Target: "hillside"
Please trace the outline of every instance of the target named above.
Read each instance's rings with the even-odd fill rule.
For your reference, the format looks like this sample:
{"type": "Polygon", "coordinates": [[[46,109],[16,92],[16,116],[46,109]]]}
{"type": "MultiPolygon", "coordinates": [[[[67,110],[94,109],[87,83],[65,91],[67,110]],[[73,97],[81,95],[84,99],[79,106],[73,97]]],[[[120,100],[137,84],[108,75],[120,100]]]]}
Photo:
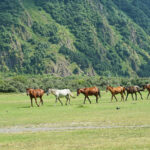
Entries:
{"type": "Polygon", "coordinates": [[[52,74],[62,76],[66,76],[74,74],[79,74],[111,76],[131,76],[150,77],[150,71],[149,67],[150,63],[150,2],[146,0],[81,0],[20,0],[4,0],[0,2],[0,70],[2,72],[15,72],[19,74],[52,74]]]}

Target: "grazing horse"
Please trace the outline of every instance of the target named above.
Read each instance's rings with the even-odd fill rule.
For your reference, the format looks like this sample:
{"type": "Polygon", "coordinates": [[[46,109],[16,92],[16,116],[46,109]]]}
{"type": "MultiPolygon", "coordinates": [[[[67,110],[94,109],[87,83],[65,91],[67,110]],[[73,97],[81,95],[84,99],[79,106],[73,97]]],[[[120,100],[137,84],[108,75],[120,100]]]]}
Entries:
{"type": "Polygon", "coordinates": [[[26,90],[27,95],[29,95],[31,100],[31,107],[33,107],[33,101],[32,100],[34,97],[36,105],[39,107],[39,103],[38,105],[37,100],[38,96],[40,98],[40,102],[43,106],[43,101],[42,97],[44,94],[44,90],[40,89],[36,89],[28,88],[26,90]]]}
{"type": "Polygon", "coordinates": [[[132,100],[134,100],[133,94],[135,94],[136,101],[137,99],[137,91],[140,95],[142,100],[143,100],[142,95],[140,91],[143,91],[143,89],[142,89],[138,86],[129,86],[131,87],[127,87],[125,88],[127,92],[126,101],[127,99],[129,94],[133,95],[132,96],[132,100]]]}
{"type": "Polygon", "coordinates": [[[88,96],[90,96],[94,95],[96,98],[96,103],[98,103],[98,96],[101,97],[99,88],[95,87],[88,87],[90,88],[85,88],[77,89],[77,96],[81,93],[85,96],[84,101],[84,105],[87,97],[91,105],[91,102],[88,96]]]}
{"type": "Polygon", "coordinates": [[[61,102],[60,97],[66,97],[66,106],[69,99],[69,105],[70,103],[70,96],[74,98],[75,98],[69,89],[64,89],[60,90],[56,89],[48,89],[47,95],[51,93],[56,97],[56,101],[55,101],[56,103],[58,99],[61,104],[62,105],[63,105],[62,100],[61,102]]]}
{"type": "Polygon", "coordinates": [[[150,84],[147,84],[143,86],[144,91],[146,88],[148,92],[147,98],[147,100],[150,94],[150,84]]]}
{"type": "Polygon", "coordinates": [[[121,86],[117,87],[115,87],[107,86],[106,91],[107,93],[108,89],[111,93],[112,94],[111,101],[112,102],[114,96],[117,102],[118,101],[115,95],[117,94],[121,94],[121,102],[123,98],[123,102],[124,100],[124,95],[122,94],[125,94],[125,88],[121,86]]]}

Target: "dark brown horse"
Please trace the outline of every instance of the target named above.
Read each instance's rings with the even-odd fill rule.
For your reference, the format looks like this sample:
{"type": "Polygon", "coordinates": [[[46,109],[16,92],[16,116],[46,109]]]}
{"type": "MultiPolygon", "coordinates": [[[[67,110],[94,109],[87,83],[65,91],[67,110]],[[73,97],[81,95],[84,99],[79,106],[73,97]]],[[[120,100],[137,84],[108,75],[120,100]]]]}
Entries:
{"type": "Polygon", "coordinates": [[[124,100],[125,88],[121,86],[117,87],[115,87],[107,86],[106,91],[107,93],[108,89],[111,93],[112,94],[111,101],[112,102],[114,96],[117,102],[118,101],[115,95],[117,94],[121,94],[121,102],[123,98],[123,102],[124,100]]]}
{"type": "Polygon", "coordinates": [[[147,84],[143,86],[143,89],[147,89],[148,93],[147,98],[147,100],[150,94],[150,84],[147,84]]]}
{"type": "Polygon", "coordinates": [[[135,94],[135,98],[137,101],[137,92],[140,94],[141,98],[142,99],[143,99],[142,96],[141,92],[139,92],[144,90],[142,89],[138,86],[129,86],[131,87],[127,87],[125,88],[127,92],[127,95],[125,100],[127,100],[129,94],[133,95],[132,96],[132,100],[134,100],[133,94],[135,94]]]}
{"type": "Polygon", "coordinates": [[[29,95],[31,100],[31,107],[33,107],[33,101],[32,100],[34,97],[36,105],[39,107],[39,103],[38,105],[37,100],[38,96],[40,98],[40,102],[43,106],[43,101],[42,97],[44,94],[44,90],[40,89],[36,89],[28,88],[26,90],[27,95],[29,95]]]}
{"type": "Polygon", "coordinates": [[[77,89],[77,96],[81,93],[85,96],[84,101],[84,105],[87,97],[91,105],[91,102],[89,98],[89,96],[90,96],[94,95],[96,98],[96,103],[98,103],[98,97],[101,97],[99,88],[95,87],[88,87],[90,88],[85,88],[77,89]]]}

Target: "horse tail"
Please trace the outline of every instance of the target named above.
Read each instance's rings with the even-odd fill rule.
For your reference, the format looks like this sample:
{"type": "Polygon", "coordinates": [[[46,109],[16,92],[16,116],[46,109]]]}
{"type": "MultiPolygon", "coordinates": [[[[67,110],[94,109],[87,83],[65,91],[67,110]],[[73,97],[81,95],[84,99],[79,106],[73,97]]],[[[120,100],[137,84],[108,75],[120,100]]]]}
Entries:
{"type": "Polygon", "coordinates": [[[98,87],[98,94],[100,98],[101,96],[100,89],[98,87]]]}
{"type": "Polygon", "coordinates": [[[123,94],[126,95],[126,89],[127,88],[123,87],[123,94]]]}
{"type": "Polygon", "coordinates": [[[72,98],[76,98],[70,91],[70,94],[69,94],[72,98]]]}
{"type": "Polygon", "coordinates": [[[138,92],[143,91],[144,91],[144,88],[142,88],[138,86],[135,87],[137,87],[137,91],[140,91],[138,92]]]}

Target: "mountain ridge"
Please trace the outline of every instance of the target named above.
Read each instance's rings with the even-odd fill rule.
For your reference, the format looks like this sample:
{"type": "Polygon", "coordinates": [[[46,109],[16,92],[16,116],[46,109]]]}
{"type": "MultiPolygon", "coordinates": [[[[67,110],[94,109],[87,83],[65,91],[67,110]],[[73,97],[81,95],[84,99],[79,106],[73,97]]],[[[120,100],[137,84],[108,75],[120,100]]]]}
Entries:
{"type": "Polygon", "coordinates": [[[0,72],[16,72],[20,74],[49,74],[61,76],[68,76],[74,74],[86,74],[92,76],[97,74],[104,76],[132,76],[149,77],[150,73],[149,69],[150,59],[150,17],[149,12],[150,4],[144,0],[117,0],[119,1],[111,0],[93,0],[95,1],[85,0],[81,1],[77,0],[74,1],[70,0],[23,0],[3,0],[0,4],[0,18],[2,22],[0,25],[0,72]]]}

